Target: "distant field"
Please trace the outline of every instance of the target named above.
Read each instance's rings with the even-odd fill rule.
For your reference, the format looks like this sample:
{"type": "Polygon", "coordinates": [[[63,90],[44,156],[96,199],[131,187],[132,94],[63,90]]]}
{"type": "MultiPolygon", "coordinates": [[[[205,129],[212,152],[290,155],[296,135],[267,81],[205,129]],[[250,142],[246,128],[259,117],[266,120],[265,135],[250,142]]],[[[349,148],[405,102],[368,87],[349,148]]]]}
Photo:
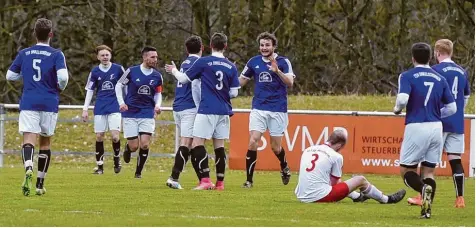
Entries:
{"type": "MultiPolygon", "coordinates": [[[[437,177],[437,193],[432,210],[432,218],[428,220],[419,218],[419,207],[409,206],[404,201],[394,205],[383,205],[371,200],[364,203],[354,203],[348,198],[339,203],[321,204],[306,204],[298,202],[294,194],[294,189],[297,183],[297,173],[293,173],[290,183],[286,186],[282,185],[279,172],[265,172],[259,171],[255,173],[255,184],[253,189],[244,189],[240,186],[245,180],[246,175],[244,171],[226,170],[225,191],[191,191],[197,182],[195,174],[189,163],[180,180],[185,190],[172,190],[165,186],[165,182],[170,174],[173,159],[149,159],[144,170],[142,179],[133,179],[136,157],[128,164],[124,164],[123,171],[117,175],[112,172],[111,157],[105,159],[105,174],[101,176],[91,174],[94,162],[93,156],[54,156],[45,183],[48,192],[43,196],[23,197],[20,187],[24,171],[20,164],[21,158],[17,155],[8,155],[5,162],[6,168],[0,168],[0,188],[2,192],[0,199],[0,226],[20,226],[24,227],[41,226],[176,226],[199,226],[203,227],[216,226],[285,226],[328,226],[333,227],[364,226],[368,227],[397,226],[403,227],[416,226],[448,226],[457,227],[462,226],[475,227],[475,212],[474,178],[469,178],[465,181],[466,209],[454,209],[454,191],[452,179],[445,177],[437,177]]],[[[400,177],[384,175],[367,175],[367,179],[384,192],[390,194],[405,187],[400,177]]],[[[215,180],[214,166],[211,160],[211,178],[215,180]]],[[[416,195],[412,190],[407,188],[407,197],[416,195]]],[[[345,174],[344,179],[351,177],[345,174]]]]}
{"type": "MultiPolygon", "coordinates": [[[[349,96],[289,96],[289,109],[312,110],[329,110],[352,111],[378,111],[391,112],[394,106],[395,97],[387,96],[360,96],[353,95],[349,96]]],[[[94,151],[95,135],[93,132],[93,123],[72,123],[58,122],[55,137],[53,137],[52,146],[52,151],[73,151],[90,152],[94,151]]],[[[156,125],[156,133],[152,140],[151,153],[173,153],[174,149],[175,125],[156,125]]],[[[19,150],[21,146],[21,137],[18,133],[18,122],[9,121],[6,125],[6,132],[5,149],[10,149],[19,150]]],[[[233,108],[251,108],[251,97],[239,97],[232,100],[233,108]]],[[[61,110],[59,114],[59,119],[77,119],[81,117],[82,110],[61,110]]],[[[156,119],[161,120],[173,121],[173,117],[171,112],[164,112],[156,119]]],[[[466,113],[474,114],[474,99],[473,96],[466,109],[466,113]]],[[[111,143],[105,143],[105,151],[112,151],[112,147],[111,143]]],[[[167,99],[162,106],[170,107],[173,101],[167,99]]],[[[7,116],[13,117],[19,114],[10,109],[7,116]]],[[[92,111],[90,111],[90,119],[92,119],[92,111]]],[[[212,150],[209,144],[209,150],[212,150]]],[[[108,137],[106,140],[110,141],[108,137]]]]}

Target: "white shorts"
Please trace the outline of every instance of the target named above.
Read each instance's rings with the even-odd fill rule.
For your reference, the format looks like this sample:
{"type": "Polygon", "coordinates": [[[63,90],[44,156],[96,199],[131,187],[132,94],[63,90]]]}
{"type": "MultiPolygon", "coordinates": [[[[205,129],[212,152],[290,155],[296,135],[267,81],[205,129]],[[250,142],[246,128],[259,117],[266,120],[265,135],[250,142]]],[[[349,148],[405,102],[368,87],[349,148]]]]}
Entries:
{"type": "Polygon", "coordinates": [[[229,139],[230,129],[230,117],[227,115],[213,115],[197,114],[195,120],[193,128],[193,136],[206,139],[214,138],[215,139],[229,139]]]}
{"type": "Polygon", "coordinates": [[[269,129],[270,136],[283,136],[288,124],[288,113],[279,112],[275,112],[252,109],[250,114],[249,127],[249,131],[257,131],[263,133],[268,129],[269,129]]]}
{"type": "Polygon", "coordinates": [[[37,111],[25,110],[21,110],[19,117],[19,130],[20,134],[26,133],[35,133],[45,137],[49,137],[54,135],[54,133],[57,121],[58,113],[51,112],[37,111]]]}
{"type": "Polygon", "coordinates": [[[453,153],[462,154],[464,153],[465,145],[464,138],[464,134],[459,134],[447,132],[443,132],[444,149],[446,153],[453,153]]]}
{"type": "Polygon", "coordinates": [[[197,109],[193,108],[192,109],[188,109],[177,112],[174,111],[173,114],[176,126],[177,126],[181,137],[185,137],[192,138],[193,136],[193,129],[195,118],[197,113],[197,109]]]}
{"type": "Polygon", "coordinates": [[[121,131],[121,121],[122,117],[120,113],[110,113],[112,114],[104,115],[95,115],[94,118],[94,132],[97,133],[102,133],[108,131],[116,130],[117,131],[121,131]]]}
{"type": "Polygon", "coordinates": [[[143,133],[141,132],[153,134],[155,130],[155,119],[151,118],[123,118],[123,122],[124,138],[128,138],[135,137],[139,136],[139,133],[143,133]]]}
{"type": "Polygon", "coordinates": [[[435,164],[440,162],[442,153],[443,143],[442,122],[426,122],[424,123],[415,123],[407,124],[405,128],[404,134],[404,138],[402,144],[400,154],[400,164],[411,166],[416,165],[424,161],[435,164]]]}

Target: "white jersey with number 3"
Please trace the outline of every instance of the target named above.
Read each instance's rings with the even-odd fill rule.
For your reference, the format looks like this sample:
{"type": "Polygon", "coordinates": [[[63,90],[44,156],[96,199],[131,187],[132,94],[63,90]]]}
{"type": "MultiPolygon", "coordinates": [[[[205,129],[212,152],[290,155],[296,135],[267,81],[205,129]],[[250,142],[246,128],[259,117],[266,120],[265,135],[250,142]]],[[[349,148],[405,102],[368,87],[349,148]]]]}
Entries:
{"type": "Polygon", "coordinates": [[[330,193],[332,189],[331,182],[331,176],[338,178],[342,177],[343,156],[326,145],[317,145],[305,149],[301,157],[299,176],[298,183],[295,192],[298,199],[303,202],[314,202],[323,198],[330,193]]]}

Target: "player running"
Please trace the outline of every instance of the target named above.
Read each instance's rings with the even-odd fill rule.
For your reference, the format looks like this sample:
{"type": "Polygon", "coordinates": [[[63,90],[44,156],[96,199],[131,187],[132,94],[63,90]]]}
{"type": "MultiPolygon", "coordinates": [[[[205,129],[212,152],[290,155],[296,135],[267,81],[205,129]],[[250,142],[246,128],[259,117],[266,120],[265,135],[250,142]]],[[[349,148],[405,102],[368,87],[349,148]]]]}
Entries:
{"type": "Polygon", "coordinates": [[[121,170],[120,155],[120,147],[121,115],[119,111],[119,107],[115,93],[115,86],[118,80],[124,74],[124,69],[121,65],[111,62],[112,54],[112,49],[105,45],[101,45],[96,48],[97,59],[101,62],[98,66],[94,67],[90,73],[86,85],[86,95],[82,114],[82,118],[85,123],[88,119],[88,108],[95,91],[96,89],[97,95],[94,110],[94,131],[96,134],[96,160],[97,168],[95,168],[93,174],[103,174],[104,170],[103,166],[104,162],[104,143],[103,143],[105,132],[109,130],[112,137],[112,145],[114,153],[114,172],[118,174],[121,170]]]}
{"type": "Polygon", "coordinates": [[[58,116],[59,96],[60,92],[65,89],[68,81],[68,73],[64,55],[62,51],[49,46],[50,39],[53,37],[53,22],[45,18],[41,18],[36,21],[34,28],[34,32],[37,42],[34,46],[21,50],[16,57],[9,69],[6,76],[6,80],[23,80],[23,90],[20,103],[19,130],[20,134],[23,134],[22,155],[23,163],[26,171],[22,187],[23,195],[29,196],[32,188],[33,168],[33,157],[38,135],[39,139],[38,172],[36,186],[36,195],[42,195],[46,193],[44,182],[49,167],[51,156],[51,138],[54,134],[58,116]]]}

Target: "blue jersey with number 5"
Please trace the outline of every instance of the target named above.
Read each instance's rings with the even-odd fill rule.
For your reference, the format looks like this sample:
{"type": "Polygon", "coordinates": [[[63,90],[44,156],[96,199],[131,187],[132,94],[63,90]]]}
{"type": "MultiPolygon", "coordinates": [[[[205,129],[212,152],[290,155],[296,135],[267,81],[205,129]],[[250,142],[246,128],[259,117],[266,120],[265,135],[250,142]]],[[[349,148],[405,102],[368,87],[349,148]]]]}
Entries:
{"type": "Polygon", "coordinates": [[[51,47],[45,44],[38,44],[28,48],[24,49],[20,51],[9,69],[10,71],[21,74],[23,78],[23,91],[20,103],[20,110],[42,111],[58,113],[59,97],[58,78],[57,71],[61,69],[66,69],[66,66],[64,54],[59,50],[51,47]]]}
{"type": "Polygon", "coordinates": [[[237,67],[227,59],[221,56],[211,56],[203,57],[197,60],[193,66],[188,69],[185,73],[190,81],[201,78],[201,98],[198,110],[198,113],[202,114],[225,115],[233,115],[229,92],[231,88],[240,88],[238,77],[237,67]]]}
{"type": "Polygon", "coordinates": [[[456,64],[452,61],[444,61],[439,64],[433,66],[432,68],[446,79],[449,85],[451,93],[455,100],[456,101],[457,111],[454,115],[442,119],[443,127],[443,132],[450,132],[460,134],[464,134],[464,98],[470,96],[470,90],[469,83],[467,79],[467,72],[463,68],[456,64]]]}
{"type": "Polygon", "coordinates": [[[440,75],[428,66],[418,66],[403,73],[399,77],[399,93],[404,93],[409,95],[409,99],[406,108],[406,115],[405,124],[441,121],[441,114],[440,110],[443,104],[448,104],[454,102],[454,99],[450,92],[450,90],[445,78],[440,75]]]}

